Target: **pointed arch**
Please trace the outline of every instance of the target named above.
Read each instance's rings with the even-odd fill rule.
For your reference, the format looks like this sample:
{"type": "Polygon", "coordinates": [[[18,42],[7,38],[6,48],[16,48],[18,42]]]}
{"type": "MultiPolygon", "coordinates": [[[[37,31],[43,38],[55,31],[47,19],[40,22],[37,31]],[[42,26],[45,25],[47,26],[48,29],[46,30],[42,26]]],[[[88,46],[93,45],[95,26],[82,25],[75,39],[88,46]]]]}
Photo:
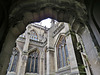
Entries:
{"type": "Polygon", "coordinates": [[[57,40],[56,40],[54,45],[56,46],[61,36],[65,36],[64,37],[66,36],[65,33],[60,33],[57,38],[57,40]]]}
{"type": "Polygon", "coordinates": [[[57,41],[56,46],[56,50],[57,54],[56,52],[57,56],[57,63],[58,69],[62,67],[70,65],[69,64],[69,58],[67,46],[65,36],[64,35],[60,35],[58,40],[57,41]]]}
{"type": "Polygon", "coordinates": [[[38,35],[34,29],[33,29],[30,31],[31,33],[30,39],[34,40],[38,40],[38,35]]]}
{"type": "Polygon", "coordinates": [[[28,54],[35,51],[36,49],[38,53],[40,53],[39,49],[35,47],[36,48],[30,48],[32,49],[28,50],[28,54]]]}
{"type": "Polygon", "coordinates": [[[39,64],[38,66],[39,60],[39,50],[36,48],[32,49],[34,50],[31,49],[28,53],[28,57],[26,69],[26,72],[33,73],[38,73],[39,71],[39,64]]]}

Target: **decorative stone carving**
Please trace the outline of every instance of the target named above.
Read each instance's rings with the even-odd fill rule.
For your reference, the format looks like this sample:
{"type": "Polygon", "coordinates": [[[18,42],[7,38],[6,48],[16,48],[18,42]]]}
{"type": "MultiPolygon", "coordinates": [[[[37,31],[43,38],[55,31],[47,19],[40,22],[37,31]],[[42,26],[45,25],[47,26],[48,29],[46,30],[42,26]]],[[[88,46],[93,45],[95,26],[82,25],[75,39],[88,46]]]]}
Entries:
{"type": "Polygon", "coordinates": [[[77,50],[83,52],[83,50],[82,46],[80,42],[78,42],[77,45],[77,50]]]}

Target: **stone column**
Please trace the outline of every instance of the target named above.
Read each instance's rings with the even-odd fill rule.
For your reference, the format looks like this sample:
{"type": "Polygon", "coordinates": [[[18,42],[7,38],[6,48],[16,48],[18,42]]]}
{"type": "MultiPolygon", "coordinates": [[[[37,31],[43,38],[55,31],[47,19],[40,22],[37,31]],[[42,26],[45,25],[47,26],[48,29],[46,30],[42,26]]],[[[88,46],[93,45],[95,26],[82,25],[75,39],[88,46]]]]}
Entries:
{"type": "Polygon", "coordinates": [[[25,35],[26,39],[25,37],[25,43],[23,49],[24,50],[20,53],[19,62],[19,69],[17,75],[25,75],[26,64],[27,62],[28,56],[27,51],[28,53],[28,48],[30,40],[30,31],[27,26],[27,30],[25,31],[25,35]]]}
{"type": "Polygon", "coordinates": [[[52,48],[48,48],[47,51],[47,75],[53,75],[55,71],[55,67],[54,58],[54,49],[52,48]]]}
{"type": "MultiPolygon", "coordinates": [[[[75,47],[73,46],[74,44],[73,45],[74,40],[72,40],[73,38],[72,33],[69,31],[66,35],[66,42],[68,50],[69,57],[71,70],[71,73],[75,75],[78,75],[79,73],[77,61],[75,54],[75,47]]],[[[77,42],[76,41],[76,43],[77,43],[77,42]]]]}
{"type": "Polygon", "coordinates": [[[19,70],[17,74],[18,75],[25,75],[26,64],[27,64],[28,55],[25,53],[26,54],[22,54],[20,55],[19,66],[19,70]]]}
{"type": "Polygon", "coordinates": [[[26,30],[25,35],[26,37],[24,46],[23,51],[26,52],[28,51],[28,48],[30,40],[30,31],[28,30],[26,30]]]}
{"type": "Polygon", "coordinates": [[[44,70],[45,70],[44,65],[45,65],[44,62],[45,62],[44,59],[44,54],[45,56],[44,51],[41,51],[40,56],[40,70],[39,75],[45,75],[44,70]]]}
{"type": "Polygon", "coordinates": [[[49,55],[49,50],[47,50],[47,60],[46,58],[47,62],[47,75],[49,75],[50,71],[49,69],[50,65],[49,63],[50,59],[49,60],[50,53],[49,55]]]}

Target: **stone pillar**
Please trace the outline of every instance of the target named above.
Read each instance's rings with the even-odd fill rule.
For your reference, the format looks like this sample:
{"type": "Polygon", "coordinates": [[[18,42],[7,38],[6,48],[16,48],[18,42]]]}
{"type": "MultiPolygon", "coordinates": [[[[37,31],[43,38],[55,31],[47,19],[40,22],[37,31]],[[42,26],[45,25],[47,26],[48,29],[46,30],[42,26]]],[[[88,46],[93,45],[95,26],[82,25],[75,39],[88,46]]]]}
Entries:
{"type": "Polygon", "coordinates": [[[30,27],[25,28],[28,30],[25,31],[25,35],[26,39],[25,37],[25,43],[23,49],[24,50],[20,53],[19,62],[19,67],[17,75],[25,75],[26,64],[27,62],[28,56],[27,51],[28,53],[28,48],[30,40],[30,30],[29,29],[30,27]]]}
{"type": "Polygon", "coordinates": [[[28,49],[30,38],[30,32],[27,30],[26,29],[25,35],[26,37],[24,46],[23,51],[26,52],[28,51],[28,49]]]}
{"type": "Polygon", "coordinates": [[[55,54],[54,52],[55,58],[55,72],[57,72],[57,66],[58,68],[57,63],[57,54],[56,45],[55,48],[55,54]]]}
{"type": "Polygon", "coordinates": [[[84,44],[85,50],[86,48],[86,53],[88,57],[89,62],[90,64],[91,74],[96,75],[100,75],[100,59],[98,58],[98,54],[97,50],[98,50],[96,47],[90,34],[90,32],[87,27],[81,35],[82,39],[82,40],[84,44]]]}
{"type": "Polygon", "coordinates": [[[50,71],[49,69],[50,65],[49,63],[50,59],[49,60],[50,53],[49,55],[49,50],[47,50],[47,75],[49,75],[50,71]]]}
{"type": "MultiPolygon", "coordinates": [[[[43,60],[43,75],[45,75],[45,57],[43,60]]],[[[44,53],[44,55],[45,55],[45,54],[44,53]]]]}
{"type": "Polygon", "coordinates": [[[45,64],[44,61],[45,63],[44,57],[45,53],[44,55],[44,51],[41,51],[40,56],[40,70],[39,75],[45,75],[44,70],[45,70],[44,66],[45,64]]]}
{"type": "Polygon", "coordinates": [[[55,71],[55,67],[54,58],[54,49],[52,48],[48,48],[47,51],[47,75],[53,75],[55,71]]]}
{"type": "Polygon", "coordinates": [[[77,61],[75,54],[75,49],[73,45],[73,41],[74,42],[72,39],[73,37],[71,32],[69,31],[66,35],[66,42],[68,50],[69,58],[70,61],[71,73],[75,75],[78,75],[79,73],[77,61]]]}
{"type": "Polygon", "coordinates": [[[22,53],[19,58],[19,70],[17,74],[18,75],[25,75],[25,71],[27,62],[28,56],[25,52],[25,54],[22,53]]]}

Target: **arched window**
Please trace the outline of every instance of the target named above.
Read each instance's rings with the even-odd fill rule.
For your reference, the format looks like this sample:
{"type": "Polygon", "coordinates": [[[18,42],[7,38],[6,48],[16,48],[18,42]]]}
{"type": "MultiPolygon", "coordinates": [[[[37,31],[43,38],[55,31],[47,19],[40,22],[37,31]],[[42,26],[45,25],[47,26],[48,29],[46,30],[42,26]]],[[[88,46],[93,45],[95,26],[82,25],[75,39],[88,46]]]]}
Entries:
{"type": "Polygon", "coordinates": [[[37,34],[33,29],[31,32],[31,39],[34,40],[38,40],[38,38],[37,34]]]}
{"type": "Polygon", "coordinates": [[[26,72],[33,73],[38,73],[38,55],[39,55],[37,51],[36,51],[29,53],[29,54],[27,62],[26,71],[26,72]]]}
{"type": "Polygon", "coordinates": [[[67,48],[66,41],[64,36],[61,36],[57,44],[57,60],[58,68],[59,68],[69,65],[68,51],[67,48]]]}
{"type": "Polygon", "coordinates": [[[14,47],[12,54],[12,56],[11,56],[9,65],[8,70],[10,72],[16,72],[17,64],[19,58],[19,54],[18,49],[17,51],[14,47]]]}

